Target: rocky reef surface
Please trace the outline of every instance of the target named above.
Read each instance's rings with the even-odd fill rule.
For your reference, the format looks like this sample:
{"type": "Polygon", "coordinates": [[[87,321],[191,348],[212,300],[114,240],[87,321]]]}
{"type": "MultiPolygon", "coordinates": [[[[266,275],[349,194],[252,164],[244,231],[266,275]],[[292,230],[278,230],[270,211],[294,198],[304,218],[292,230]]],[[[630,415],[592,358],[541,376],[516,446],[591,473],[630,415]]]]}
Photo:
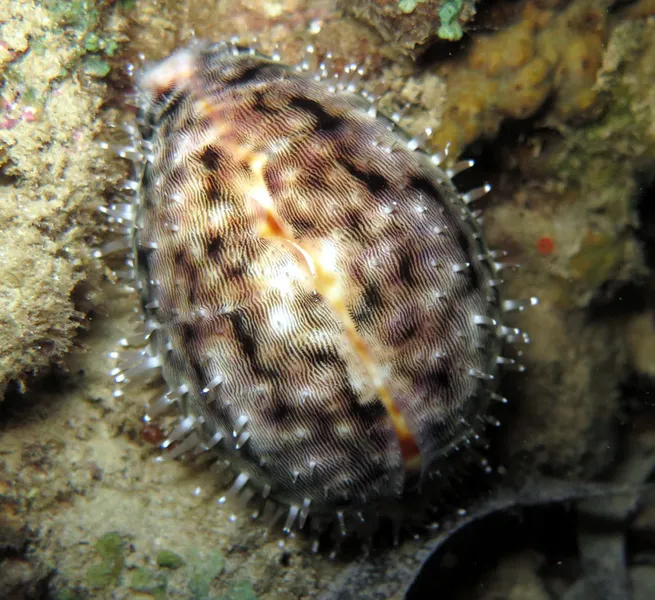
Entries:
{"type": "MultiPolygon", "coordinates": [[[[463,188],[489,180],[495,189],[482,203],[488,239],[521,267],[506,276],[509,297],[539,296],[540,305],[516,315],[515,323],[530,332],[531,343],[522,348],[526,372],[504,376],[502,390],[511,402],[497,414],[503,425],[492,437],[492,450],[510,482],[536,474],[568,482],[601,479],[609,484],[642,485],[655,466],[655,302],[655,2],[596,0],[399,1],[389,0],[248,0],[241,3],[163,0],[0,2],[0,221],[4,235],[0,247],[0,419],[0,598],[278,598],[343,597],[358,585],[374,591],[375,574],[308,553],[306,540],[262,538],[262,529],[239,506],[218,506],[217,475],[179,463],[153,463],[160,433],[139,420],[150,393],[113,397],[107,356],[130,329],[134,297],[112,284],[111,270],[92,253],[109,235],[98,207],[106,203],[129,172],[129,166],[103,151],[96,141],[120,139],[119,126],[130,118],[122,100],[130,87],[126,63],[161,57],[191,38],[257,37],[265,51],[277,45],[288,63],[300,60],[309,42],[320,57],[330,51],[336,71],[353,61],[366,67],[366,85],[388,113],[403,111],[403,125],[414,134],[432,126],[429,147],[476,159],[477,167],[457,177],[463,188]]],[[[541,544],[510,527],[513,543],[495,547],[499,530],[472,522],[486,567],[471,573],[462,570],[467,554],[453,551],[435,569],[443,580],[455,573],[449,598],[593,598],[590,582],[604,581],[594,565],[612,574],[616,599],[631,586],[634,600],[651,598],[654,582],[655,504],[634,497],[610,502],[604,497],[575,502],[575,520],[561,508],[525,509],[526,530],[536,536],[543,521],[566,542],[558,545],[541,530],[541,544]]],[[[385,588],[385,597],[400,597],[434,549],[426,540],[404,544],[391,561],[408,567],[396,588],[385,588]]]]}
{"type": "Polygon", "coordinates": [[[97,290],[105,267],[92,257],[93,245],[98,243],[102,229],[97,210],[107,190],[118,183],[120,176],[104,158],[94,139],[101,132],[102,121],[100,112],[106,93],[106,85],[102,80],[108,66],[104,58],[117,50],[117,40],[103,12],[103,3],[0,2],[0,70],[2,85],[0,93],[0,226],[3,232],[0,261],[0,401],[10,381],[22,388],[27,377],[60,362],[73,347],[77,331],[83,324],[93,298],[81,301],[88,293],[97,290]]]}

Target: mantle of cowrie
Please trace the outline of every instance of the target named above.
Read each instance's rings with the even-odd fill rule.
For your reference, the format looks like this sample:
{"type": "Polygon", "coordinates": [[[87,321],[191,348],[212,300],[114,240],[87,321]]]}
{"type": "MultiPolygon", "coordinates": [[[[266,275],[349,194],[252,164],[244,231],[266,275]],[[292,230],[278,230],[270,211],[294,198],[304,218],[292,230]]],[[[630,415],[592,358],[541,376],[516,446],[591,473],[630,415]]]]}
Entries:
{"type": "Polygon", "coordinates": [[[114,377],[120,385],[160,371],[170,390],[148,408],[146,421],[175,411],[178,422],[163,444],[172,457],[210,452],[231,463],[237,475],[229,493],[268,497],[274,519],[286,512],[285,529],[304,524],[310,512],[316,522],[338,519],[342,530],[370,515],[391,513],[436,473],[454,450],[473,441],[486,421],[498,365],[514,362],[499,355],[502,341],[523,339],[519,331],[502,325],[502,312],[524,305],[499,298],[500,265],[485,244],[477,218],[468,205],[488,191],[488,185],[460,196],[450,178],[471,163],[465,161],[449,171],[439,167],[440,158],[421,151],[421,139],[407,137],[392,120],[379,115],[371,98],[356,89],[357,68],[349,66],[346,78],[335,79],[322,64],[314,75],[233,43],[195,43],[142,72],[137,82],[138,126],[132,129],[133,143],[118,153],[135,161],[138,176],[129,185],[136,197],[105,210],[128,241],[110,243],[103,253],[129,246],[128,267],[142,301],[145,340],[140,351],[119,353],[114,377]]]}

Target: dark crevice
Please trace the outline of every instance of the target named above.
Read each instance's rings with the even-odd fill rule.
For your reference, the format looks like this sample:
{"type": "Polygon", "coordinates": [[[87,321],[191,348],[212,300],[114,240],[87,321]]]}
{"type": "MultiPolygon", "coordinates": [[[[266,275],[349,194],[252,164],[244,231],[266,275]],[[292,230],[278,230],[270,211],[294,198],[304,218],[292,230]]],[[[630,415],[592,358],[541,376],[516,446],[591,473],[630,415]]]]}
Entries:
{"type": "Polygon", "coordinates": [[[645,262],[650,269],[655,269],[655,179],[652,175],[653,169],[650,169],[647,176],[636,175],[636,179],[638,184],[638,193],[634,203],[634,207],[638,220],[638,228],[636,233],[637,237],[641,244],[644,254],[645,262]]]}
{"type": "Polygon", "coordinates": [[[47,402],[53,402],[60,398],[64,390],[74,389],[76,385],[76,377],[83,377],[84,373],[73,374],[67,371],[65,367],[52,364],[42,369],[38,375],[28,373],[24,374],[24,384],[13,380],[7,386],[4,399],[0,404],[0,424],[5,424],[11,421],[15,424],[34,416],[34,411],[43,402],[43,392],[47,393],[47,402]]]}
{"type": "Polygon", "coordinates": [[[501,562],[503,557],[509,558],[518,553],[536,551],[546,558],[542,570],[554,569],[558,565],[574,565],[569,574],[573,580],[578,573],[577,562],[576,520],[575,514],[559,505],[519,510],[514,513],[497,513],[478,522],[475,527],[465,528],[453,536],[425,563],[406,596],[406,600],[418,600],[424,598],[457,598],[467,590],[474,589],[483,584],[490,571],[501,562]]]}
{"type": "MultiPolygon", "coordinates": [[[[465,170],[454,178],[454,182],[458,188],[465,191],[486,182],[497,185],[499,174],[516,178],[521,178],[521,156],[526,154],[525,149],[527,143],[539,145],[542,154],[561,142],[563,136],[554,130],[541,125],[545,117],[552,109],[553,97],[547,99],[533,115],[524,119],[505,119],[498,132],[493,138],[476,140],[464,148],[461,154],[461,159],[474,159],[476,168],[465,170]]],[[[534,180],[534,173],[529,173],[528,177],[534,180]]]]}
{"type": "Polygon", "coordinates": [[[448,62],[457,58],[467,51],[470,46],[471,41],[468,35],[464,35],[461,40],[455,42],[438,39],[433,43],[425,48],[427,49],[417,58],[416,65],[419,70],[426,70],[431,67],[448,62]]]}
{"type": "Polygon", "coordinates": [[[609,280],[600,285],[592,297],[587,308],[587,317],[589,322],[600,321],[605,321],[610,318],[629,317],[650,307],[653,290],[643,281],[621,281],[609,280]]]}
{"type": "Polygon", "coordinates": [[[615,2],[607,9],[608,13],[613,14],[636,3],[639,0],[615,0],[615,2]]]}
{"type": "Polygon", "coordinates": [[[620,411],[619,420],[622,425],[631,426],[633,420],[642,415],[651,418],[655,416],[655,381],[647,376],[633,371],[625,378],[620,387],[621,392],[620,397],[620,411]]]}
{"type": "Polygon", "coordinates": [[[15,175],[11,175],[7,174],[4,169],[0,169],[0,186],[5,187],[17,187],[20,181],[19,177],[15,175]]]}

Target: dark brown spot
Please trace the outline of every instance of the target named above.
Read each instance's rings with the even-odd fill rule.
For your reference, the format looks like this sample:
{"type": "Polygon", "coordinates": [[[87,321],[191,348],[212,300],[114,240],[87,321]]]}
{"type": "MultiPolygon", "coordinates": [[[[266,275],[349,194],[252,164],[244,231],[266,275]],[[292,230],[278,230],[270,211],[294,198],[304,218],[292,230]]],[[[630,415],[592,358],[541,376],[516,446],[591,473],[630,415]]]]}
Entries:
{"type": "Polygon", "coordinates": [[[412,259],[409,253],[405,252],[401,254],[398,266],[398,274],[401,280],[410,287],[414,285],[416,281],[413,272],[412,259]]]}
{"type": "Polygon", "coordinates": [[[218,260],[223,249],[224,245],[222,237],[220,234],[216,233],[207,239],[206,244],[206,253],[209,258],[213,260],[218,260]]]}
{"type": "Polygon", "coordinates": [[[316,229],[315,224],[312,220],[298,216],[293,216],[289,218],[289,222],[296,231],[296,233],[300,236],[308,235],[313,233],[316,229]]]}
{"type": "Polygon", "coordinates": [[[308,190],[325,191],[328,186],[324,170],[319,168],[312,167],[304,170],[302,173],[302,183],[308,190]]]}
{"type": "Polygon", "coordinates": [[[369,325],[374,321],[375,315],[383,306],[381,291],[378,283],[372,282],[368,282],[364,287],[361,300],[357,309],[353,312],[352,317],[356,324],[369,325]]]}
{"type": "Polygon", "coordinates": [[[267,100],[267,96],[265,92],[260,90],[255,90],[253,93],[254,102],[253,105],[253,109],[261,114],[268,114],[273,113],[276,111],[269,106],[267,100]]]}
{"type": "Polygon", "coordinates": [[[331,366],[342,365],[343,361],[336,350],[332,348],[310,348],[307,352],[309,362],[316,366],[330,365],[331,366]]]}
{"type": "Polygon", "coordinates": [[[185,347],[195,343],[197,340],[198,334],[196,328],[190,323],[183,323],[181,326],[181,330],[182,340],[185,347]]]}
{"type": "Polygon", "coordinates": [[[364,223],[361,212],[356,210],[347,210],[344,215],[344,221],[347,232],[355,237],[355,238],[360,239],[364,237],[364,223]]]}
{"type": "Polygon", "coordinates": [[[374,282],[369,282],[364,289],[364,294],[363,299],[366,304],[370,310],[377,310],[381,309],[383,305],[381,292],[379,284],[374,282]]]}
{"type": "Polygon", "coordinates": [[[303,112],[307,113],[313,117],[315,121],[315,125],[316,129],[325,132],[329,132],[335,130],[343,123],[342,119],[327,112],[320,103],[308,98],[300,97],[294,97],[289,100],[289,106],[303,112]]]}
{"type": "Polygon", "coordinates": [[[417,320],[414,314],[401,314],[388,324],[388,339],[390,344],[397,347],[401,346],[414,337],[419,327],[417,320]]]}
{"type": "Polygon", "coordinates": [[[201,153],[199,157],[200,160],[207,170],[214,172],[218,170],[221,164],[223,157],[221,151],[214,145],[210,145],[205,148],[201,153]]]}
{"type": "Polygon", "coordinates": [[[229,312],[228,317],[232,325],[234,336],[248,362],[255,373],[266,375],[275,375],[275,373],[269,373],[269,370],[263,367],[260,363],[257,354],[257,343],[248,322],[240,310],[229,312]]]}
{"type": "Polygon", "coordinates": [[[420,176],[415,176],[410,179],[410,186],[429,197],[439,204],[443,203],[443,195],[434,184],[431,180],[426,177],[420,176]]]}
{"type": "Polygon", "coordinates": [[[258,79],[262,78],[264,73],[272,67],[275,66],[268,63],[259,63],[246,68],[238,75],[231,79],[225,81],[226,84],[230,86],[237,86],[246,85],[258,79]]]}
{"type": "Polygon", "coordinates": [[[227,263],[223,265],[224,272],[227,278],[231,280],[243,278],[247,274],[248,270],[247,264],[240,262],[234,262],[232,263],[227,263]]]}
{"type": "Polygon", "coordinates": [[[269,402],[270,407],[267,411],[272,421],[276,423],[280,423],[289,419],[294,411],[292,406],[280,392],[277,386],[273,386],[269,402]]]}
{"type": "Polygon", "coordinates": [[[443,397],[449,392],[451,384],[450,365],[449,361],[445,358],[441,358],[438,366],[434,366],[418,378],[419,382],[432,394],[439,394],[443,397]]]}
{"type": "Polygon", "coordinates": [[[355,419],[367,430],[376,424],[385,419],[387,414],[386,409],[381,401],[378,397],[369,402],[362,403],[357,395],[349,386],[345,391],[348,404],[348,412],[355,419]]]}
{"type": "Polygon", "coordinates": [[[178,249],[174,252],[173,257],[173,261],[176,266],[177,267],[181,267],[185,264],[186,260],[186,254],[185,250],[181,249],[178,249]]]}
{"type": "Polygon", "coordinates": [[[378,194],[387,190],[389,186],[389,181],[383,176],[373,172],[368,172],[360,170],[354,165],[346,160],[342,159],[339,161],[344,168],[354,177],[364,184],[372,195],[378,194]]]}
{"type": "Polygon", "coordinates": [[[206,196],[210,203],[214,205],[222,204],[224,195],[224,190],[219,178],[214,175],[211,176],[207,177],[206,176],[204,190],[206,196]]]}

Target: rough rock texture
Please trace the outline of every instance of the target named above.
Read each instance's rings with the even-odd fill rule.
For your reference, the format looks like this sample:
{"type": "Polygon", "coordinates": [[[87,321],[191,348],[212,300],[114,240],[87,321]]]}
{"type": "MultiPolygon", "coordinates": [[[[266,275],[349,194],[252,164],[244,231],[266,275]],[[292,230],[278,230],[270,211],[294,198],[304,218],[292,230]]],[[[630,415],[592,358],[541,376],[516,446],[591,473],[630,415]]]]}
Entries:
{"type": "Polygon", "coordinates": [[[401,52],[409,56],[416,57],[432,42],[439,39],[454,41],[461,39],[467,25],[471,23],[476,13],[476,0],[358,0],[352,1],[340,0],[339,4],[347,14],[351,14],[359,20],[376,30],[392,51],[401,52]]]}
{"type": "Polygon", "coordinates": [[[104,226],[96,210],[104,201],[104,193],[120,179],[93,140],[100,130],[101,122],[99,114],[106,86],[96,78],[104,68],[100,56],[85,50],[92,46],[89,36],[106,23],[93,5],[75,10],[55,2],[36,3],[4,0],[0,5],[0,76],[4,82],[0,91],[0,227],[3,233],[0,256],[0,400],[9,381],[16,380],[22,386],[27,376],[61,360],[70,349],[84,316],[84,306],[76,304],[74,297],[98,286],[103,272],[103,266],[91,256],[104,226]]]}
{"type": "Polygon", "coordinates": [[[504,119],[523,119],[533,116],[549,99],[548,115],[557,121],[572,122],[595,116],[599,109],[598,91],[594,87],[602,58],[602,48],[610,25],[607,10],[610,1],[587,0],[566,2],[552,1],[541,2],[520,2],[509,8],[503,3],[491,10],[486,19],[489,29],[472,37],[470,45],[458,58],[443,65],[438,71],[445,80],[448,88],[447,99],[443,114],[443,125],[434,134],[433,140],[438,146],[450,142],[455,152],[480,136],[494,136],[504,119]]]}
{"type": "MultiPolygon", "coordinates": [[[[640,225],[635,207],[641,191],[640,172],[652,172],[655,154],[653,89],[648,82],[652,76],[654,22],[637,20],[618,23],[610,32],[593,90],[605,105],[599,116],[573,127],[548,111],[510,141],[514,152],[510,168],[501,176],[496,189],[507,201],[490,207],[486,215],[488,234],[493,243],[505,248],[523,266],[521,275],[511,279],[513,293],[526,294],[525,284],[536,287],[542,303],[532,316],[524,315],[521,321],[531,329],[533,342],[526,350],[527,377],[517,384],[517,415],[510,453],[518,456],[528,449],[532,460],[560,474],[568,471],[589,476],[608,466],[617,450],[611,433],[616,422],[620,387],[629,368],[625,319],[608,308],[617,301],[619,313],[631,310],[622,300],[621,289],[629,283],[638,287],[648,273],[635,231],[640,225]]],[[[648,343],[649,330],[644,327],[642,344],[648,343]]]]}

